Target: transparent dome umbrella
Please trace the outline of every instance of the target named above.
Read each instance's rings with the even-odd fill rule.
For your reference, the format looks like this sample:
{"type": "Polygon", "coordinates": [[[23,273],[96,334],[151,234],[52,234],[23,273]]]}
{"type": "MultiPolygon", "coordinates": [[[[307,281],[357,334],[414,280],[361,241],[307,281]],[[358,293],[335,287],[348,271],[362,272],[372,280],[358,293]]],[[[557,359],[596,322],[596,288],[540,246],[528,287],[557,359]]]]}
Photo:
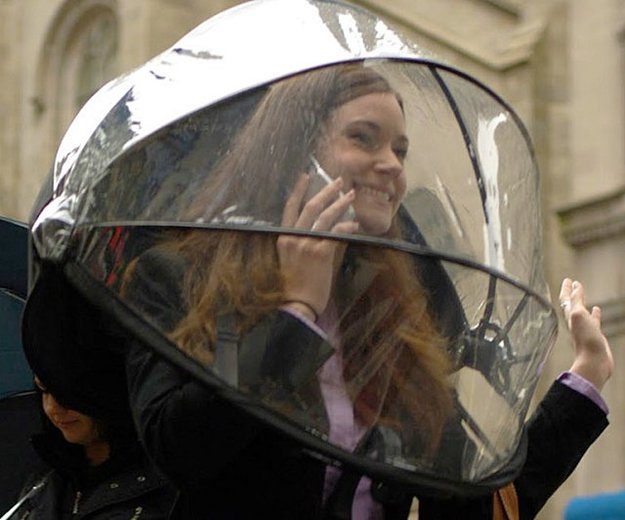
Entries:
{"type": "MultiPolygon", "coordinates": [[[[140,341],[252,415],[297,439],[311,452],[378,477],[430,494],[489,492],[514,479],[524,461],[526,445],[523,423],[544,362],[555,339],[557,320],[542,273],[542,243],[538,171],[527,131],[511,107],[490,89],[468,75],[437,60],[369,12],[344,2],[301,0],[250,1],[207,20],[154,60],[104,86],[80,111],[60,145],[52,174],[52,190],[30,227],[36,264],[59,267],[70,283],[140,341]],[[408,147],[404,164],[406,191],[386,232],[324,230],[284,224],[284,207],[303,171],[324,184],[320,169],[332,178],[350,173],[321,159],[317,136],[340,102],[332,97],[343,70],[353,70],[382,79],[400,99],[408,147]],[[291,336],[287,345],[271,342],[275,308],[244,322],[240,305],[224,297],[206,333],[191,337],[185,328],[195,288],[209,276],[198,265],[235,266],[244,295],[272,282],[270,271],[254,270],[257,246],[271,252],[280,234],[340,241],[344,252],[330,303],[318,323],[321,335],[291,336]],[[336,380],[353,413],[358,442],[351,445],[337,438],[327,391],[336,380]],[[433,377],[427,365],[429,356],[444,358],[450,368],[437,391],[428,386],[433,377]],[[219,257],[229,240],[239,245],[229,264],[219,257]],[[439,390],[451,387],[447,408],[439,390]],[[271,106],[278,125],[265,118],[271,106]],[[429,326],[429,340],[418,339],[429,326]]],[[[369,192],[371,206],[384,206],[395,194],[369,192]]],[[[344,218],[364,219],[362,203],[344,218]]]]}

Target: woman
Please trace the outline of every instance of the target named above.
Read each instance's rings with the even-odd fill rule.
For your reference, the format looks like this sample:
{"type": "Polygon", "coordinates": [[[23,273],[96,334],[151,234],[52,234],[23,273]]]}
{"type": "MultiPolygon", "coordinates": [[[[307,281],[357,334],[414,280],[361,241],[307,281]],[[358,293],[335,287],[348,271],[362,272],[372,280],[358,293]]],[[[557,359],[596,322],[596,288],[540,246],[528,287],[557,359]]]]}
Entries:
{"type": "MultiPolygon", "coordinates": [[[[411,432],[421,435],[423,451],[434,451],[451,406],[451,390],[446,380],[451,367],[427,306],[427,295],[416,276],[410,257],[383,249],[349,246],[333,240],[239,233],[210,235],[198,230],[165,246],[170,252],[190,263],[185,276],[183,297],[190,311],[171,333],[178,346],[210,364],[216,338],[216,316],[236,311],[239,334],[244,334],[265,315],[279,308],[322,325],[328,331],[335,327],[341,343],[350,347],[342,353],[347,385],[353,385],[365,370],[374,371],[363,388],[348,388],[355,401],[356,412],[364,426],[375,421],[398,422],[398,410],[380,409],[384,402],[391,407],[407,376],[401,369],[409,367],[420,372],[405,399],[414,423],[411,432]],[[356,300],[350,293],[353,278],[366,271],[369,283],[356,300]],[[370,368],[369,349],[375,349],[380,359],[397,361],[370,368]],[[368,322],[368,333],[363,336],[362,319],[368,322]],[[433,396],[427,401],[415,397],[424,393],[433,396]]],[[[208,183],[197,202],[192,219],[221,219],[227,209],[236,206],[238,215],[258,215],[257,205],[266,204],[280,210],[283,227],[394,237],[400,236],[397,210],[407,188],[403,164],[408,147],[401,101],[381,75],[358,65],[321,70],[302,78],[294,78],[271,90],[241,133],[228,156],[208,183]],[[336,179],[309,200],[304,201],[311,176],[301,173],[312,156],[336,179]],[[215,205],[213,194],[226,184],[225,178],[246,175],[238,172],[253,172],[254,179],[267,179],[267,185],[283,187],[260,196],[255,188],[241,194],[241,187],[259,185],[242,178],[236,189],[223,194],[215,205]],[[342,217],[352,205],[358,221],[344,221],[342,217]],[[296,171],[284,173],[284,164],[295,165],[296,171]],[[258,137],[270,134],[271,145],[258,137]],[[282,100],[291,100],[286,108],[282,100]]]]}
{"type": "MultiPolygon", "coordinates": [[[[127,276],[125,294],[128,302],[165,330],[180,349],[243,390],[251,393],[346,450],[364,450],[364,455],[377,456],[381,445],[369,442],[372,429],[396,437],[402,454],[437,466],[437,449],[453,414],[453,391],[447,381],[451,369],[440,324],[446,319],[433,311],[434,305],[416,264],[402,253],[315,236],[193,232],[183,233],[141,256],[127,276]],[[230,378],[219,345],[224,331],[263,360],[255,365],[241,362],[230,378]],[[321,394],[322,410],[314,410],[314,396],[321,394]],[[322,343],[329,338],[335,350],[324,351],[322,343]],[[292,368],[288,355],[305,360],[292,368]]],[[[203,190],[189,218],[219,223],[235,217],[244,220],[263,214],[258,207],[271,208],[284,227],[345,234],[358,233],[392,239],[401,236],[400,203],[407,188],[403,164],[408,148],[402,102],[384,78],[361,65],[343,65],[289,79],[270,89],[203,190]],[[314,196],[307,198],[310,165],[314,158],[334,180],[314,196]],[[352,207],[355,220],[343,218],[352,207]],[[234,191],[228,178],[238,179],[234,191]]],[[[186,518],[334,518],[381,519],[406,518],[412,497],[386,484],[339,471],[302,449],[296,442],[263,425],[164,362],[140,344],[134,344],[127,358],[130,400],[142,439],[160,467],[182,488],[187,504],[186,518]]],[[[588,411],[588,424],[576,429],[568,446],[549,459],[556,462],[551,478],[537,486],[535,459],[528,459],[527,488],[521,482],[521,509],[529,519],[564,479],[605,424],[605,414],[590,401],[580,407],[588,411]]],[[[420,518],[491,518],[492,496],[474,499],[420,500],[420,518]]],[[[556,428],[537,420],[536,439],[555,442],[556,428]]],[[[567,399],[576,406],[586,397],[557,388],[559,407],[567,399]]],[[[593,341],[602,337],[597,323],[589,327],[593,341]]],[[[579,313],[583,294],[579,288],[573,295],[579,313]]],[[[579,350],[589,350],[584,340],[579,350]]]]}
{"type": "Polygon", "coordinates": [[[121,518],[169,519],[178,493],[169,482],[152,467],[139,444],[125,398],[123,373],[108,353],[98,348],[100,342],[109,340],[111,335],[99,336],[103,331],[93,327],[76,325],[80,320],[92,320],[96,311],[84,303],[73,289],[57,278],[43,283],[34,290],[35,297],[27,303],[24,319],[24,345],[28,359],[36,374],[35,385],[41,396],[43,431],[32,438],[33,447],[47,468],[40,474],[33,476],[24,488],[26,499],[11,518],[59,519],[68,518],[100,519],[121,518]],[[43,293],[55,294],[64,310],[59,311],[41,304],[43,293]],[[79,382],[75,377],[77,360],[87,372],[87,377],[79,382]],[[60,355],[55,362],[50,355],[50,348],[60,355]],[[37,484],[36,492],[28,493],[37,484]],[[57,366],[59,359],[65,366],[57,366]]]}

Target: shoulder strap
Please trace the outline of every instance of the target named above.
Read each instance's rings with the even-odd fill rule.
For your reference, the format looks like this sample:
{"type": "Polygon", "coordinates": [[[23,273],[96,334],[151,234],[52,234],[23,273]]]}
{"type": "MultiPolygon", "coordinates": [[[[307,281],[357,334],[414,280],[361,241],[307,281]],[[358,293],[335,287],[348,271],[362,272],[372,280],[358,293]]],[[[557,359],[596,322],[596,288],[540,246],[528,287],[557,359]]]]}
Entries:
{"type": "Polygon", "coordinates": [[[493,499],[493,520],[519,520],[519,509],[518,498],[514,487],[514,483],[510,483],[494,492],[493,499]]]}

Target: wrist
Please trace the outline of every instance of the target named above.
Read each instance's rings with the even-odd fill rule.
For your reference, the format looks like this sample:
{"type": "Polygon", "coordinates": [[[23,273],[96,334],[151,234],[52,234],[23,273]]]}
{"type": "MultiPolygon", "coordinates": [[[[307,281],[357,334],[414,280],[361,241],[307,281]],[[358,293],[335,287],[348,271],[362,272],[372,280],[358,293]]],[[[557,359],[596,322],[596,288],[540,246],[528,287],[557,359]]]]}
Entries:
{"type": "Polygon", "coordinates": [[[600,393],[610,377],[612,372],[607,364],[590,360],[577,359],[574,362],[569,371],[582,377],[592,384],[600,393]]]}

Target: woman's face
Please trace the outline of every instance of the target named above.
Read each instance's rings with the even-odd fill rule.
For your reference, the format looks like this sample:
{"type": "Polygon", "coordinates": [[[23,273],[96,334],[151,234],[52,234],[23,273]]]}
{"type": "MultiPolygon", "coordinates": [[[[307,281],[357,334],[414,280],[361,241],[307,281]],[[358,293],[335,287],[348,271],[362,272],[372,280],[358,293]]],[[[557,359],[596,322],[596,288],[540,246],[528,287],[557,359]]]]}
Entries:
{"type": "Polygon", "coordinates": [[[360,228],[365,233],[379,236],[388,232],[393,218],[406,192],[406,182],[404,163],[408,148],[404,116],[397,99],[393,93],[372,93],[353,99],[333,111],[325,125],[316,156],[322,167],[334,178],[342,175],[345,193],[354,188],[355,194],[353,205],[360,228]]]}
{"type": "Polygon", "coordinates": [[[36,377],[35,383],[42,393],[42,400],[44,412],[56,428],[60,430],[66,441],[73,444],[78,444],[87,447],[100,440],[99,433],[94,420],[90,417],[74,410],[68,409],[59,404],[54,397],[36,377]]]}

